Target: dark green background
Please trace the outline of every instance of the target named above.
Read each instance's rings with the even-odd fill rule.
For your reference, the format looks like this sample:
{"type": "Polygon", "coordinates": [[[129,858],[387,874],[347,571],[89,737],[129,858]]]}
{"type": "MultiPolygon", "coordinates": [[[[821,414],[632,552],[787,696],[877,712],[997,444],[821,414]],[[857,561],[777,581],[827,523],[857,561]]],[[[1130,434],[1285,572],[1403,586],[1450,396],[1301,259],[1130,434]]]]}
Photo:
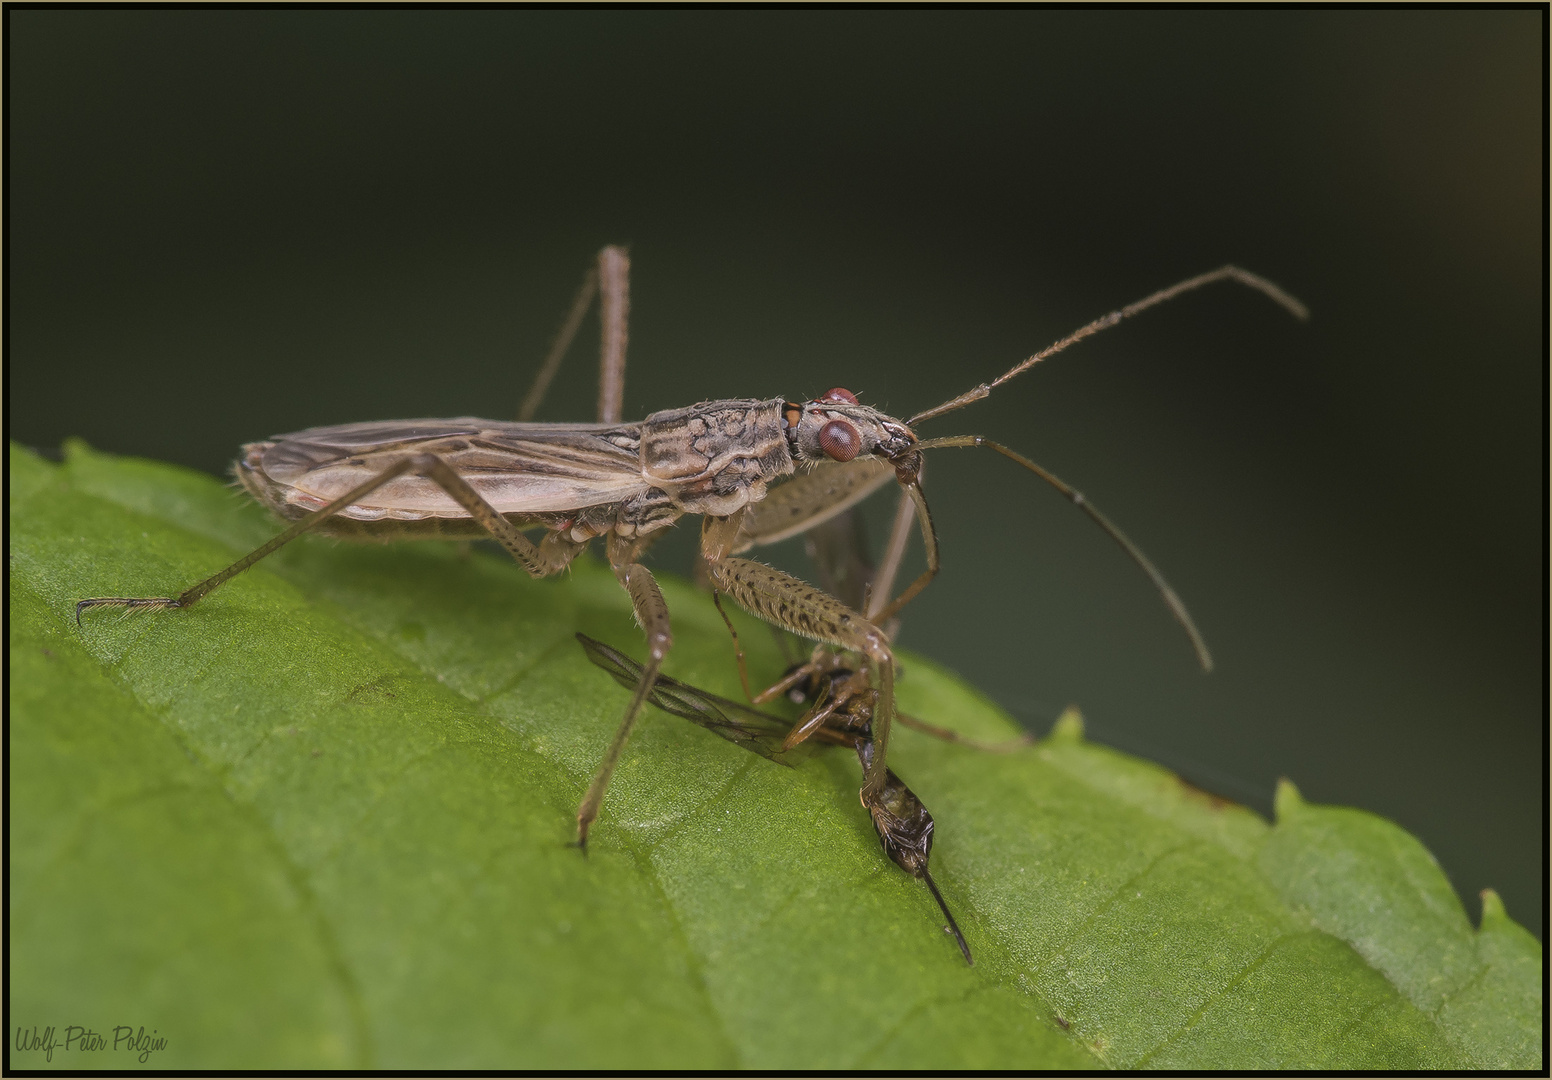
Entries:
{"type": "MultiPolygon", "coordinates": [[[[628,242],[635,262],[628,416],[717,396],[812,395],[838,383],[903,416],[961,391],[1088,319],[1172,281],[1232,260],[1278,280],[1315,310],[1304,327],[1251,293],[1220,285],[1087,343],[924,433],[982,432],[1012,443],[1083,489],[1147,549],[1192,606],[1220,662],[1206,678],[1146,582],[1078,513],[1004,462],[966,450],[936,456],[927,479],[947,564],[940,580],[910,610],[903,643],[954,667],[1039,731],[1070,701],[1083,706],[1093,737],[1144,754],[1266,812],[1279,774],[1317,801],[1355,804],[1394,818],[1430,845],[1477,918],[1476,890],[1497,886],[1511,914],[1540,933],[1544,847],[1543,15],[1538,11],[35,11],[9,10],[9,420],[13,437],[46,448],[75,433],[102,448],[222,471],[240,442],[316,424],[422,415],[510,416],[594,249],[628,242]]],[[[583,358],[566,369],[546,418],[590,418],[593,370],[583,358]]],[[[657,564],[687,568],[690,536],[681,528],[657,564]]]]}

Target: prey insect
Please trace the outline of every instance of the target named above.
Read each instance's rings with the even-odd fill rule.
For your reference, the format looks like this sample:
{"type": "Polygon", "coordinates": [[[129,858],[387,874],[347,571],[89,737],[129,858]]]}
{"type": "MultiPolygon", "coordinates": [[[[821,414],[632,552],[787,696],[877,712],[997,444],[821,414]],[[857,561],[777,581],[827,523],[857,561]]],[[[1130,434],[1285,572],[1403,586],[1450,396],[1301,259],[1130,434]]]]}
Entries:
{"type": "MultiPolygon", "coordinates": [[[[871,767],[876,751],[871,724],[877,693],[865,685],[865,675],[841,666],[837,659],[822,678],[810,675],[803,686],[803,700],[812,702],[795,727],[776,717],[659,674],[646,699],[660,710],[688,719],[727,740],[779,764],[792,766],[796,754],[815,742],[852,748],[865,772],[871,767]]],[[[948,922],[945,930],[952,935],[968,964],[974,964],[969,945],[930,872],[929,862],[935,824],[925,805],[895,773],[886,767],[884,785],[864,801],[885,854],[906,873],[924,882],[948,922]]],[[[642,665],[609,646],[578,632],[577,637],[589,659],[628,690],[637,691],[645,672],[642,665]]],[[[900,713],[897,720],[933,734],[959,737],[900,713]]],[[[1015,749],[1028,743],[1016,739],[1009,745],[986,747],[993,750],[1015,749]]]]}
{"type": "Polygon", "coordinates": [[[642,556],[657,536],[685,516],[701,516],[700,556],[712,587],[761,620],[857,658],[876,699],[861,801],[876,804],[888,787],[887,754],[896,711],[894,658],[886,625],[940,570],[937,537],[920,482],[926,450],[985,446],[1032,472],[1078,504],[1146,573],[1190,638],[1204,669],[1211,657],[1184,606],[1146,557],[1078,492],[1018,452],[979,435],[920,439],[913,427],[978,401],[1038,363],[1121,321],[1212,282],[1233,281],[1257,290],[1302,319],[1307,313],[1299,302],[1258,276],[1231,265],[1185,280],[1099,318],[1015,365],[997,378],[904,420],[885,415],[839,387],[812,399],[728,399],[657,412],[638,422],[622,422],[630,263],[624,249],[606,246],[598,256],[516,422],[462,418],[370,422],[313,428],[245,445],[233,470],[246,491],[291,524],[256,550],[173,597],[94,597],[76,603],[76,616],[99,606],[138,611],[187,608],[282,546],[308,532],[350,539],[493,537],[535,578],[560,574],[595,537],[604,539],[607,558],[645,633],[648,651],[640,679],[577,811],[576,843],[584,848],[613,771],[673,644],[670,611],[642,556]],[[893,479],[903,494],[888,550],[903,552],[914,517],[925,547],[926,569],[891,599],[893,568],[861,609],[795,577],[741,556],[749,549],[811,530],[893,479]],[[599,296],[602,330],[598,421],[593,423],[533,423],[530,418],[595,294],[599,296]]]}

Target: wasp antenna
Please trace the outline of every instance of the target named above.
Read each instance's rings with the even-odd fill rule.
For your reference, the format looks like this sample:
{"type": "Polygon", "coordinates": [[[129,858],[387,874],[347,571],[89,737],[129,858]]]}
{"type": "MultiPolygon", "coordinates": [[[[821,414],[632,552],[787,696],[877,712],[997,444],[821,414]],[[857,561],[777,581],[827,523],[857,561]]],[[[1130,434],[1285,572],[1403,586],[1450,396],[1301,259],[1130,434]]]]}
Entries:
{"type": "Polygon", "coordinates": [[[1016,377],[1037,363],[1132,316],[1173,299],[1180,295],[1218,281],[1232,280],[1262,293],[1301,321],[1307,321],[1310,312],[1303,303],[1269,280],[1232,264],[1176,283],[1093,321],[1024,360],[990,383],[984,383],[946,402],[912,416],[907,422],[909,426],[956,410],[990,395],[992,390],[1016,377]]]}
{"type": "Polygon", "coordinates": [[[1141,550],[1079,491],[1025,456],[1001,444],[981,436],[960,436],[928,440],[917,444],[917,450],[964,447],[988,447],[1027,469],[1055,488],[1077,506],[1105,531],[1148,576],[1175,618],[1189,638],[1203,671],[1210,672],[1214,665],[1209,649],[1184,604],[1160,572],[1141,550]]]}

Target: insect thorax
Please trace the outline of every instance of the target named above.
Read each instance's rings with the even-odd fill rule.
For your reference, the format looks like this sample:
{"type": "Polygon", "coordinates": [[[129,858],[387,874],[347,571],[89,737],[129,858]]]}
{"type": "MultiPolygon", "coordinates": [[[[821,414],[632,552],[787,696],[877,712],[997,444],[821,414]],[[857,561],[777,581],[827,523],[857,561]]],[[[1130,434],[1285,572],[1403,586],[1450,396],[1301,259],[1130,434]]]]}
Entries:
{"type": "Polygon", "coordinates": [[[782,419],[783,398],[769,400],[737,399],[701,403],[695,406],[652,414],[642,423],[641,464],[645,480],[664,491],[682,513],[724,516],[765,497],[766,484],[795,471],[782,419]]]}

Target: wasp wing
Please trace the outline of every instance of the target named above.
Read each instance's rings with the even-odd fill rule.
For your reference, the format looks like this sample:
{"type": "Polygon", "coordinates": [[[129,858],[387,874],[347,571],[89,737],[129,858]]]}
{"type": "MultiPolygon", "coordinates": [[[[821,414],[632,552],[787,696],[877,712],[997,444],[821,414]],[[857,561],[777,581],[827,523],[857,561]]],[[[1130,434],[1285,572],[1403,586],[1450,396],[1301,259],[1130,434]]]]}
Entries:
{"type": "MultiPolygon", "coordinates": [[[[953,935],[967,963],[974,965],[970,948],[928,869],[935,822],[923,803],[892,770],[886,770],[886,784],[870,798],[864,789],[864,801],[887,856],[911,876],[924,880],[948,922],[945,930],[953,935]]],[[[784,753],[779,748],[788,723],[733,701],[714,695],[661,675],[648,699],[657,707],[696,723],[779,764],[790,765],[793,757],[814,744],[810,741],[784,753]]],[[[628,656],[579,632],[576,636],[592,662],[612,675],[626,689],[635,690],[644,668],[628,656]]],[[[876,749],[871,739],[838,732],[834,741],[854,747],[865,773],[876,749]]]]}
{"type": "MultiPolygon", "coordinates": [[[[762,713],[740,703],[709,693],[661,674],[648,697],[652,704],[662,710],[689,720],[731,742],[772,761],[789,767],[806,754],[807,744],[785,751],[780,748],[791,724],[781,718],[762,713]]],[[[644,669],[639,663],[617,650],[579,632],[577,638],[592,663],[606,671],[623,687],[632,691],[637,687],[644,669]]]]}

